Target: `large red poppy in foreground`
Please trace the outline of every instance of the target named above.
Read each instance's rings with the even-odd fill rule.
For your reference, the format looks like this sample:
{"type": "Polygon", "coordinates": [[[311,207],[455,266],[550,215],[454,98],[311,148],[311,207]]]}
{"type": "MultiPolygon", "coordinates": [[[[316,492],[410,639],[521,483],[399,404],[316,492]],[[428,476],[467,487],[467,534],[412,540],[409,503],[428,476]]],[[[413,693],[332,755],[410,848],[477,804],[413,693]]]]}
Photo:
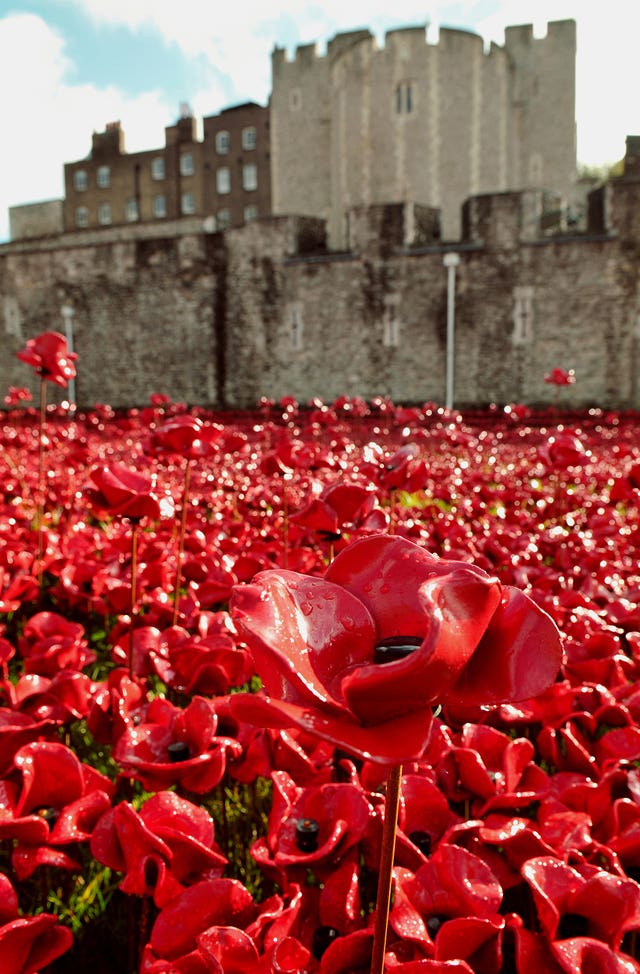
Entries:
{"type": "Polygon", "coordinates": [[[563,657],[559,632],[550,617],[518,589],[508,587],[469,563],[443,560],[405,538],[383,535],[354,542],[337,557],[322,579],[282,570],[258,573],[251,585],[237,586],[232,595],[232,615],[251,650],[266,693],[262,695],[238,694],[231,701],[236,714],[251,722],[274,727],[297,726],[338,745],[353,754],[386,763],[417,759],[428,742],[432,707],[439,703],[492,704],[535,697],[553,682],[563,657]]]}

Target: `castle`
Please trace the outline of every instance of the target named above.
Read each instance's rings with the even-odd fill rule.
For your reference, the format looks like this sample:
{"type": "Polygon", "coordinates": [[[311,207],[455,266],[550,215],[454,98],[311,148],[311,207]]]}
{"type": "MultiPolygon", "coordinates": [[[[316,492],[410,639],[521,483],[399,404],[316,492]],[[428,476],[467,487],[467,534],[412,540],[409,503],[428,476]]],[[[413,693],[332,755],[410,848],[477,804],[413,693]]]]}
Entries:
{"type": "MultiPolygon", "coordinates": [[[[576,370],[576,383],[562,391],[565,405],[640,408],[640,137],[628,137],[623,173],[591,192],[582,219],[568,213],[557,197],[570,191],[575,173],[572,55],[564,65],[560,50],[574,51],[575,27],[569,22],[549,25],[547,38],[534,39],[530,28],[511,28],[506,46],[485,53],[473,36],[443,31],[436,52],[416,30],[392,32],[379,52],[367,32],[346,36],[323,57],[300,48],[292,62],[274,51],[274,90],[270,116],[271,214],[222,229],[205,208],[185,215],[176,180],[171,213],[149,218],[147,190],[141,176],[138,217],[35,235],[32,228],[0,248],[0,328],[4,327],[0,388],[30,381],[15,354],[28,338],[46,329],[69,330],[79,356],[76,389],[79,406],[108,401],[113,407],[144,404],[158,390],[179,401],[225,407],[252,407],[261,396],[332,399],[342,394],[408,402],[445,401],[450,364],[456,406],[516,402],[543,404],[555,396],[543,376],[554,367],[576,370]],[[445,58],[465,69],[460,98],[445,86],[445,58]],[[366,77],[378,102],[384,78],[389,99],[379,114],[364,105],[362,79],[366,77]],[[429,105],[424,144],[414,123],[423,97],[429,105]],[[554,100],[547,85],[553,72],[567,81],[568,91],[554,100]],[[323,130],[335,132],[322,149],[314,127],[320,111],[323,130]],[[284,173],[289,172],[291,212],[283,212],[284,173]],[[459,142],[445,132],[447,116],[459,142]],[[325,74],[325,88],[312,78],[325,74]]],[[[176,142],[174,175],[180,175],[179,155],[193,147],[188,133],[176,142]]],[[[210,178],[221,161],[215,154],[199,160],[210,178]]],[[[96,180],[101,158],[90,161],[96,180]]]]}
{"type": "Polygon", "coordinates": [[[437,44],[428,43],[425,26],[388,31],[380,48],[368,29],[339,33],[329,42],[326,55],[317,56],[315,45],[298,47],[291,61],[279,47],[272,53],[272,90],[268,108],[249,102],[203,118],[203,140],[196,138],[196,120],[184,104],[178,122],[166,128],[164,148],[127,154],[120,122],[111,122],[103,133],[94,132],[89,158],[65,164],[65,200],[10,209],[11,238],[15,240],[46,234],[120,225],[142,225],[198,215],[211,227],[220,230],[273,214],[299,214],[326,219],[329,245],[334,249],[349,248],[348,214],[354,206],[411,201],[439,209],[442,236],[453,240],[460,232],[460,207],[470,195],[542,186],[560,201],[570,201],[576,178],[575,90],[576,24],[569,20],[548,23],[546,37],[535,38],[531,25],[506,28],[504,47],[493,43],[485,53],[482,37],[469,31],[441,27],[437,44]]]}

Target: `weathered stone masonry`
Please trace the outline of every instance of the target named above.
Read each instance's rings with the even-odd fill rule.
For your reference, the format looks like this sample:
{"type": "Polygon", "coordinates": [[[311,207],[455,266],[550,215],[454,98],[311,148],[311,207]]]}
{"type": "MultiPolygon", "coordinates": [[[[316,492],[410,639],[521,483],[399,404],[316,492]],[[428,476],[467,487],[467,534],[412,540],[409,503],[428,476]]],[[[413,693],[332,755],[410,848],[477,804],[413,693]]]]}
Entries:
{"type": "Polygon", "coordinates": [[[0,386],[33,384],[32,372],[14,356],[28,338],[47,328],[63,330],[60,308],[72,306],[75,346],[79,354],[77,392],[80,406],[109,401],[114,407],[147,403],[150,393],[161,390],[173,399],[206,405],[253,406],[260,396],[331,399],[343,393],[368,398],[386,394],[402,402],[444,401],[446,338],[447,273],[442,263],[446,251],[457,251],[455,393],[456,405],[519,402],[538,404],[552,400],[554,392],[543,377],[554,366],[576,370],[576,384],[561,391],[567,406],[640,407],[640,287],[640,179],[630,171],[591,194],[589,224],[586,232],[544,231],[543,193],[536,191],[475,196],[464,205],[461,240],[445,243],[433,237],[434,211],[405,204],[354,208],[350,214],[350,251],[336,254],[323,248],[325,224],[314,218],[274,217],[219,234],[203,234],[200,221],[180,221],[169,227],[123,228],[0,246],[0,386]]]}

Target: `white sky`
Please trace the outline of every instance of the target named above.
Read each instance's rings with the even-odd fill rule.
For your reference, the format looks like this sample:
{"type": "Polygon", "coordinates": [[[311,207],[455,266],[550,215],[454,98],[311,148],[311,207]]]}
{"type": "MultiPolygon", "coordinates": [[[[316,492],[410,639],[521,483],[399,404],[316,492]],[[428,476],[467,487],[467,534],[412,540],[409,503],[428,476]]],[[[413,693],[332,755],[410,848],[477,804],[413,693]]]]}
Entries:
{"type": "Polygon", "coordinates": [[[475,0],[419,2],[378,0],[326,0],[311,5],[300,0],[245,0],[238,4],[199,0],[0,0],[0,83],[3,134],[0,155],[0,242],[8,238],[8,206],[63,196],[62,165],[88,155],[93,130],[102,131],[109,120],[121,119],[129,152],[164,144],[164,127],[177,119],[179,101],[187,100],[197,116],[212,114],[235,102],[251,99],[266,104],[270,87],[270,55],[274,45],[290,48],[317,40],[321,51],[336,31],[368,26],[382,39],[385,28],[430,22],[432,30],[442,25],[472,29],[489,41],[504,42],[504,26],[532,22],[537,33],[544,34],[547,20],[574,18],[578,26],[577,93],[578,161],[599,166],[622,158],[627,134],[640,134],[640,111],[637,87],[640,2],[631,0],[475,0]],[[122,57],[123,27],[137,46],[134,60],[128,46],[126,64],[122,57]],[[92,76],[92,57],[103,64],[102,73],[92,76]],[[113,73],[105,81],[104,60],[113,65],[113,73]],[[84,58],[74,57],[80,37],[84,58]]]}

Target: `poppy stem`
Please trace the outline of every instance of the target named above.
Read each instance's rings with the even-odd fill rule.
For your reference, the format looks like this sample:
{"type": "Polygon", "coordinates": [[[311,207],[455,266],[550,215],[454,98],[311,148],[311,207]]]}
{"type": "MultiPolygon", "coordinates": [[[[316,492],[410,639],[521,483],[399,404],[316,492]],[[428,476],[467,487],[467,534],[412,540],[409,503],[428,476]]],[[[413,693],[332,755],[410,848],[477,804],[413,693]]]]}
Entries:
{"type": "Polygon", "coordinates": [[[178,618],[179,606],[179,593],[181,582],[181,569],[184,549],[190,480],[191,460],[187,458],[184,475],[179,540],[177,558],[177,565],[175,585],[172,625],[176,627],[178,618]]]}
{"type": "Polygon", "coordinates": [[[37,541],[37,557],[39,587],[42,588],[43,576],[43,566],[42,562],[44,545],[43,532],[44,509],[45,503],[45,482],[44,469],[45,447],[46,403],[46,381],[41,377],[40,386],[39,444],[38,463],[38,482],[36,519],[37,541]]]}
{"type": "Polygon", "coordinates": [[[391,767],[387,781],[383,830],[376,907],[371,969],[371,974],[383,974],[390,907],[397,824],[402,776],[402,764],[391,767]]]}
{"type": "Polygon", "coordinates": [[[288,517],[289,519],[288,505],[287,480],[286,475],[283,478],[282,502],[283,510],[283,568],[288,569],[288,551],[289,537],[288,539],[289,530],[288,517]]]}
{"type": "Polygon", "coordinates": [[[128,667],[130,680],[134,678],[134,621],[136,608],[137,596],[136,576],[137,574],[137,524],[132,520],[131,537],[131,589],[130,612],[129,651],[128,667]]]}

